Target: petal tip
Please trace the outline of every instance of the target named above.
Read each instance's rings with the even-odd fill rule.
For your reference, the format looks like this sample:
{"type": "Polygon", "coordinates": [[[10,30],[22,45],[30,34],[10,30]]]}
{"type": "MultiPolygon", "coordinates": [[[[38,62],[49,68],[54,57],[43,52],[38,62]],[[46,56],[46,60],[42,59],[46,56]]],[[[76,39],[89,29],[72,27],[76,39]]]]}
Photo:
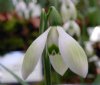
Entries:
{"type": "Polygon", "coordinates": [[[87,77],[87,73],[83,75],[80,75],[84,78],[86,78],[87,77]]]}
{"type": "Polygon", "coordinates": [[[88,73],[88,69],[84,72],[83,77],[84,78],[86,78],[88,73]]]}
{"type": "Polygon", "coordinates": [[[64,71],[63,73],[59,73],[62,77],[65,73],[64,71]]]}
{"type": "Polygon", "coordinates": [[[21,71],[22,75],[22,77],[25,81],[29,75],[29,74],[22,69],[22,73],[21,71]]]}
{"type": "Polygon", "coordinates": [[[79,73],[76,73],[79,75],[84,78],[86,78],[88,73],[88,67],[87,67],[84,69],[79,73]]]}

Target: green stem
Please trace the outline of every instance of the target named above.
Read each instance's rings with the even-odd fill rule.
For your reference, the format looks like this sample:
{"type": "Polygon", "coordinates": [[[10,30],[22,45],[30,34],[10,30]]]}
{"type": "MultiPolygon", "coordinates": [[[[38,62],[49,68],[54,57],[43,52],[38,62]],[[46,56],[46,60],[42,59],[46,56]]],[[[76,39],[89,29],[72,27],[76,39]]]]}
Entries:
{"type": "Polygon", "coordinates": [[[47,53],[47,52],[46,48],[44,51],[43,61],[44,65],[44,69],[45,81],[45,85],[51,85],[51,67],[49,57],[47,53]]]}
{"type": "MultiPolygon", "coordinates": [[[[44,70],[45,81],[45,85],[51,85],[51,67],[48,54],[47,51],[47,49],[45,49],[43,54],[43,58],[44,70]]],[[[46,14],[44,9],[42,9],[41,17],[40,26],[40,34],[41,34],[47,29],[48,23],[48,19],[49,15],[52,10],[52,8],[51,8],[48,13],[49,14],[46,14]]]]}
{"type": "Polygon", "coordinates": [[[47,16],[47,21],[53,8],[53,6],[51,6],[48,11],[47,16]]]}
{"type": "Polygon", "coordinates": [[[40,25],[39,34],[42,34],[45,30],[44,31],[45,27],[46,18],[46,14],[44,9],[42,9],[40,20],[40,25]]]}

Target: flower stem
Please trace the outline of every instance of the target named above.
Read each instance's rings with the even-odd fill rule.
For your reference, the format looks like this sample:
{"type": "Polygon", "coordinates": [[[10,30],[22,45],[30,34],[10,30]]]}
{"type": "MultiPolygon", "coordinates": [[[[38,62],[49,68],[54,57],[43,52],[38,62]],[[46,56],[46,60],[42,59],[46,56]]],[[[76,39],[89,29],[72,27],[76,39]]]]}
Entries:
{"type": "MultiPolygon", "coordinates": [[[[44,70],[45,81],[45,85],[51,85],[51,67],[48,54],[47,51],[47,49],[45,49],[43,54],[43,58],[44,70]]],[[[42,9],[41,17],[40,26],[40,34],[41,34],[47,29],[48,23],[48,17],[51,11],[51,8],[48,14],[47,15],[44,9],[42,9]]]]}
{"type": "Polygon", "coordinates": [[[44,64],[44,69],[45,81],[45,85],[51,85],[51,67],[49,57],[46,50],[44,50],[43,62],[44,64]]]}

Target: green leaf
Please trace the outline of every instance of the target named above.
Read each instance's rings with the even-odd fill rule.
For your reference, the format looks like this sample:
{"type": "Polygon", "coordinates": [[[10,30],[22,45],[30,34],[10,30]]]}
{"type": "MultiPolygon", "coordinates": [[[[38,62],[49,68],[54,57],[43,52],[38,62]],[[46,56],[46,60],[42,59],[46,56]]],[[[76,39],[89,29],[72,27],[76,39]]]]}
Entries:
{"type": "Polygon", "coordinates": [[[40,35],[42,33],[47,29],[45,24],[47,24],[47,20],[46,22],[47,18],[46,20],[46,14],[44,9],[42,9],[40,20],[40,29],[39,27],[40,35]]]}
{"type": "Polygon", "coordinates": [[[98,74],[96,78],[92,84],[93,85],[99,85],[100,83],[100,74],[98,74]]]}
{"type": "Polygon", "coordinates": [[[13,9],[13,5],[12,0],[0,0],[0,13],[11,12],[13,9]]]}
{"type": "Polygon", "coordinates": [[[94,8],[92,12],[91,10],[88,14],[89,21],[91,26],[93,26],[100,25],[100,12],[99,8],[95,8],[95,10],[94,8]]]}

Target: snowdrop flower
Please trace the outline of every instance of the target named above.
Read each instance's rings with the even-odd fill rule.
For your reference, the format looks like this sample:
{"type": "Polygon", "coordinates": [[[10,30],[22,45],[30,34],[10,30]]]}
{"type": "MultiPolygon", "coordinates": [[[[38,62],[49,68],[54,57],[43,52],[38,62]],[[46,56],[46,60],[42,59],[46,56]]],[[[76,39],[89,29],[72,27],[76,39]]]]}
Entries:
{"type": "Polygon", "coordinates": [[[28,10],[30,11],[31,15],[31,17],[36,17],[40,16],[41,12],[41,8],[40,5],[33,3],[35,2],[30,2],[28,6],[28,10]]]}
{"type": "Polygon", "coordinates": [[[92,45],[94,44],[89,41],[88,41],[84,43],[85,47],[86,54],[89,56],[93,56],[93,48],[92,45]]]}
{"type": "Polygon", "coordinates": [[[27,4],[23,1],[19,1],[16,5],[16,10],[19,16],[26,18],[24,19],[29,19],[31,17],[35,17],[40,16],[41,12],[41,8],[40,5],[36,4],[36,0],[34,1],[32,1],[26,5],[27,4]],[[30,15],[31,15],[31,16],[30,17],[30,15]]]}
{"type": "Polygon", "coordinates": [[[27,7],[24,1],[19,1],[17,5],[16,6],[16,12],[17,12],[19,16],[22,16],[25,15],[23,16],[27,18],[28,16],[28,12],[27,7]]]}
{"type": "Polygon", "coordinates": [[[70,0],[62,0],[61,10],[61,14],[63,21],[64,22],[65,22],[71,19],[75,20],[77,18],[77,14],[76,9],[72,1],[70,0]]]}
{"type": "Polygon", "coordinates": [[[87,58],[85,53],[78,43],[69,35],[64,31],[62,27],[58,26],[54,26],[50,27],[34,41],[33,42],[28,49],[25,55],[22,66],[22,75],[25,80],[30,74],[31,74],[35,67],[36,67],[37,63],[42,55],[43,51],[45,48],[46,45],[48,49],[48,52],[50,60],[51,63],[56,72],[60,74],[60,75],[64,75],[64,74],[68,68],[75,73],[83,77],[86,77],[88,70],[88,65],[87,58]]]}
{"type": "Polygon", "coordinates": [[[18,0],[12,0],[14,6],[16,6],[18,4],[18,0]]]}
{"type": "Polygon", "coordinates": [[[75,21],[71,20],[67,22],[63,25],[64,30],[70,34],[72,36],[77,35],[75,36],[80,37],[80,27],[79,26],[75,21]]]}
{"type": "Polygon", "coordinates": [[[98,27],[95,27],[90,37],[90,41],[95,42],[100,42],[100,26],[96,26],[98,27]]]}

